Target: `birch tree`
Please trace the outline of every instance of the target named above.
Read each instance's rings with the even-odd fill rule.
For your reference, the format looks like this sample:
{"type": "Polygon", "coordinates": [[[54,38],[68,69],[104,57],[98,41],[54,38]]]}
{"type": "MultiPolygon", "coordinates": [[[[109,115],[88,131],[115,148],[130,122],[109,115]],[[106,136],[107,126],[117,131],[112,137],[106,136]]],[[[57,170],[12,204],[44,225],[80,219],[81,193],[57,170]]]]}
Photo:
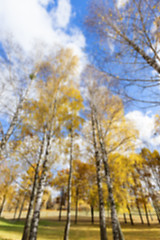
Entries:
{"type": "Polygon", "coordinates": [[[35,204],[32,221],[30,229],[29,239],[36,239],[37,235],[38,224],[40,215],[40,210],[44,188],[46,182],[46,178],[48,171],[48,165],[51,152],[55,152],[51,148],[52,144],[60,132],[63,126],[63,119],[61,114],[66,112],[67,108],[65,104],[66,97],[62,94],[66,83],[75,73],[78,59],[73,55],[71,50],[67,49],[68,50],[61,50],[57,53],[55,57],[48,59],[48,61],[39,64],[39,71],[37,74],[37,78],[39,78],[39,82],[37,79],[37,99],[33,99],[29,101],[24,105],[24,109],[26,109],[26,116],[28,115],[30,117],[23,120],[25,127],[27,128],[42,139],[44,135],[43,152],[39,158],[41,169],[42,172],[36,190],[35,204]]]}
{"type": "Polygon", "coordinates": [[[101,167],[100,152],[98,148],[98,146],[96,134],[96,127],[95,116],[94,114],[92,104],[91,106],[91,121],[92,127],[93,143],[95,155],[95,162],[96,166],[97,180],[98,191],[99,201],[99,210],[100,228],[100,234],[101,240],[107,240],[106,224],[105,215],[104,205],[103,192],[102,188],[101,171],[101,167]]]}
{"type": "Polygon", "coordinates": [[[68,184],[67,195],[68,199],[67,206],[67,218],[64,233],[64,240],[65,240],[69,239],[69,235],[71,212],[71,196],[72,192],[71,190],[72,186],[73,170],[73,163],[75,156],[75,142],[74,144],[75,138],[76,130],[78,130],[80,126],[83,122],[83,118],[81,117],[79,113],[80,111],[83,107],[83,99],[78,89],[77,89],[72,86],[71,87],[67,89],[67,93],[66,97],[67,97],[69,101],[68,106],[68,116],[66,116],[67,123],[66,121],[66,128],[69,132],[70,145],[69,149],[69,169],[68,184]],[[67,120],[67,118],[68,118],[70,119],[67,120]]]}
{"type": "Polygon", "coordinates": [[[88,99],[93,117],[95,125],[95,130],[97,142],[97,146],[100,153],[100,157],[103,163],[106,181],[111,209],[112,226],[114,239],[124,239],[117,216],[116,207],[114,196],[113,184],[113,180],[111,177],[109,162],[108,160],[111,154],[118,152],[125,152],[134,149],[134,141],[136,132],[132,131],[125,119],[124,114],[123,105],[121,99],[117,96],[113,95],[107,88],[107,82],[103,74],[91,68],[87,70],[89,70],[87,82],[88,86],[88,99]]]}
{"type": "Polygon", "coordinates": [[[3,57],[1,54],[0,61],[0,70],[1,74],[0,81],[1,95],[0,100],[1,104],[0,113],[0,157],[2,158],[4,150],[7,144],[13,133],[19,124],[20,119],[20,115],[22,112],[22,108],[32,87],[32,83],[35,78],[36,74],[36,69],[34,74],[33,71],[33,59],[29,58],[25,54],[22,49],[11,41],[7,41],[3,47],[5,53],[3,57]]]}
{"type": "Polygon", "coordinates": [[[126,93],[131,99],[140,101],[149,105],[159,105],[159,75],[160,71],[159,44],[159,10],[160,8],[159,1],[155,0],[151,1],[147,0],[143,1],[140,0],[126,1],[122,5],[122,1],[102,1],[91,0],[90,2],[88,15],[86,22],[91,32],[96,34],[94,36],[98,38],[99,44],[98,42],[99,49],[97,57],[99,61],[97,64],[103,71],[110,75],[111,79],[117,83],[120,81],[124,89],[126,89],[126,93]],[[134,91],[130,87],[134,85],[134,91]],[[99,59],[98,55],[101,56],[99,59]]]}

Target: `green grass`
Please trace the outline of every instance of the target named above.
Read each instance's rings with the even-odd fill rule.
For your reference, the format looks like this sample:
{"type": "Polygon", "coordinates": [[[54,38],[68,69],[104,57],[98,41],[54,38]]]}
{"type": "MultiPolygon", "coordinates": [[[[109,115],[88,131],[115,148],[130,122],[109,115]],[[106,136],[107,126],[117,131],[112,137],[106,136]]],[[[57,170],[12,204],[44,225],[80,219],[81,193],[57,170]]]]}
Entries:
{"type": "MultiPolygon", "coordinates": [[[[122,224],[122,228],[125,238],[125,240],[160,240],[160,226],[157,224],[153,224],[149,227],[146,225],[134,224],[136,225],[132,226],[129,224],[122,224]]],[[[37,240],[62,240],[63,238],[63,234],[65,222],[64,221],[60,222],[53,220],[41,220],[39,226],[38,236],[37,240]]],[[[98,223],[92,225],[88,222],[79,222],[76,226],[73,222],[71,225],[70,234],[70,240],[96,240],[100,239],[99,234],[99,227],[98,223]]],[[[17,222],[14,222],[11,220],[0,219],[0,240],[20,240],[22,235],[24,221],[17,222]]],[[[108,236],[108,240],[112,240],[112,234],[111,227],[110,225],[107,229],[108,236]]]]}

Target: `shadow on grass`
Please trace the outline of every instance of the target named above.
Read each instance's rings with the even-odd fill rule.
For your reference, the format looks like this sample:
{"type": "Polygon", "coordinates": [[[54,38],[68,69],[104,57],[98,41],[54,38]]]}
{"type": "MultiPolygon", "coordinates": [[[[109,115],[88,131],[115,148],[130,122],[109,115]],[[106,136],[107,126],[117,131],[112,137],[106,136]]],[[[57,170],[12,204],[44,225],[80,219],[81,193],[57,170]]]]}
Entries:
{"type": "MultiPolygon", "coordinates": [[[[159,240],[160,238],[160,228],[159,224],[153,224],[150,226],[146,225],[148,224],[141,225],[143,224],[136,224],[133,226],[129,225],[131,224],[126,224],[122,223],[121,226],[126,240],[159,240]]],[[[99,228],[99,224],[97,223],[92,225],[91,223],[87,222],[81,222],[83,221],[76,223],[75,225],[73,221],[71,224],[70,235],[70,239],[73,240],[95,240],[100,239],[99,228]]],[[[40,221],[38,233],[38,240],[50,240],[52,239],[59,240],[63,239],[63,235],[64,231],[65,221],[60,222],[58,221],[53,221],[50,219],[42,219],[40,221]]],[[[24,221],[25,220],[16,221],[12,220],[8,220],[1,218],[0,221],[0,232],[3,231],[4,235],[0,236],[0,240],[12,240],[12,233],[13,233],[17,234],[17,238],[13,238],[17,240],[21,238],[21,235],[23,231],[24,221]]],[[[108,224],[107,227],[108,236],[108,240],[112,240],[112,235],[111,224],[108,224]]]]}
{"type": "MultiPolygon", "coordinates": [[[[23,230],[23,224],[25,223],[21,222],[12,220],[7,220],[3,218],[0,218],[0,231],[8,232],[12,232],[19,233],[21,234],[23,230]]],[[[6,238],[0,238],[0,240],[3,239],[3,240],[6,238]]]]}

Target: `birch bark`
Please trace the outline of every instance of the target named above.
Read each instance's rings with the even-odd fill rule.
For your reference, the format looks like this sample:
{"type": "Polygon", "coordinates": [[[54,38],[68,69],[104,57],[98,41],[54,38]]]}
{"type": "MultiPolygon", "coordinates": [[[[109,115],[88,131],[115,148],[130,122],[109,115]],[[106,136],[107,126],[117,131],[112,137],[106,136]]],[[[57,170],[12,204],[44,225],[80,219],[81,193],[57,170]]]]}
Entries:
{"type": "Polygon", "coordinates": [[[71,219],[70,221],[71,215],[71,190],[72,180],[73,164],[73,127],[71,123],[71,133],[70,142],[71,140],[70,145],[70,161],[69,165],[70,167],[69,171],[68,186],[68,198],[67,213],[67,217],[64,233],[64,240],[68,240],[69,236],[70,223],[71,219]]]}

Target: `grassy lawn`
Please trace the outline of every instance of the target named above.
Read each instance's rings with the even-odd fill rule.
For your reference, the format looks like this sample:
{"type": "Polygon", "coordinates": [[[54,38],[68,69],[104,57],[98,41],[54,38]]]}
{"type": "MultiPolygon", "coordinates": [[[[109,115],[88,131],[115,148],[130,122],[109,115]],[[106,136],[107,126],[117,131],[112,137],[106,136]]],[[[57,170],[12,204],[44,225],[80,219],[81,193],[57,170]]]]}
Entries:
{"type": "MultiPolygon", "coordinates": [[[[122,224],[122,227],[125,238],[125,240],[160,240],[160,226],[157,224],[153,224],[149,227],[146,225],[134,224],[136,225],[132,226],[129,224],[122,224]]],[[[60,222],[53,220],[41,220],[40,222],[38,236],[37,240],[62,240],[63,238],[63,233],[64,229],[65,221],[60,222]]],[[[96,240],[100,239],[99,236],[99,227],[97,223],[93,225],[92,225],[88,222],[79,222],[76,226],[73,222],[73,224],[71,224],[70,235],[70,240],[96,240]]],[[[14,222],[11,220],[0,219],[0,240],[20,240],[22,235],[23,225],[23,221],[18,222],[14,222]]],[[[111,226],[107,227],[108,236],[108,240],[112,240],[111,226]]]]}

